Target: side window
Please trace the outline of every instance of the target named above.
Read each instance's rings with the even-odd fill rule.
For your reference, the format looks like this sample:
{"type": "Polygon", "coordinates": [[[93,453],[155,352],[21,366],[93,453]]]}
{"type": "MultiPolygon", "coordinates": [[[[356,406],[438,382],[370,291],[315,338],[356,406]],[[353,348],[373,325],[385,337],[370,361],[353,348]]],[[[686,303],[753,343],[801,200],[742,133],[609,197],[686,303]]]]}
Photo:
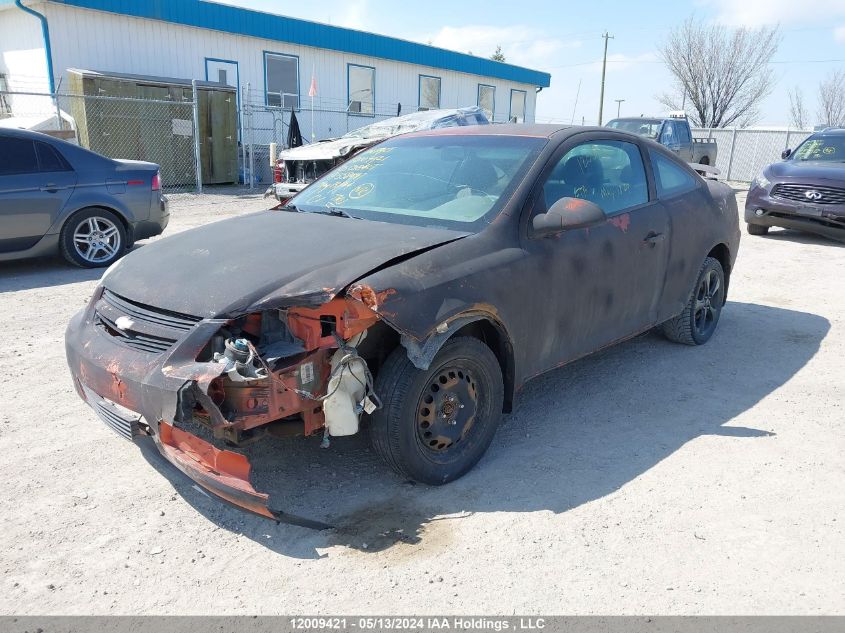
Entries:
{"type": "Polygon", "coordinates": [[[4,175],[34,173],[38,172],[38,162],[33,141],[21,138],[10,138],[0,138],[0,175],[4,175]]]}
{"type": "Polygon", "coordinates": [[[675,130],[675,126],[673,121],[667,121],[664,125],[660,140],[660,143],[666,145],[676,142],[675,130]]]}
{"type": "Polygon", "coordinates": [[[432,76],[423,75],[419,75],[419,110],[440,109],[441,87],[441,78],[432,76]]]}
{"type": "Polygon", "coordinates": [[[299,58],[295,56],[264,52],[266,104],[270,106],[281,107],[287,109],[299,109],[299,58]]]}
{"type": "Polygon", "coordinates": [[[654,168],[658,197],[666,197],[679,194],[694,189],[698,184],[695,177],[683,167],[677,164],[671,159],[664,156],[658,152],[650,151],[650,155],[654,168]]]}
{"type": "Polygon", "coordinates": [[[552,170],[543,186],[543,194],[539,203],[546,208],[536,209],[537,214],[544,212],[560,199],[566,197],[586,199],[598,205],[609,215],[646,203],[648,199],[648,188],[642,157],[636,144],[623,141],[604,140],[585,143],[575,147],[565,154],[552,170]]]}
{"type": "Polygon", "coordinates": [[[40,171],[46,172],[69,171],[71,168],[65,160],[54,147],[46,143],[36,141],[35,145],[40,171]]]}
{"type": "Polygon", "coordinates": [[[690,129],[687,123],[675,123],[677,135],[677,140],[682,144],[688,144],[691,142],[690,129]]]}

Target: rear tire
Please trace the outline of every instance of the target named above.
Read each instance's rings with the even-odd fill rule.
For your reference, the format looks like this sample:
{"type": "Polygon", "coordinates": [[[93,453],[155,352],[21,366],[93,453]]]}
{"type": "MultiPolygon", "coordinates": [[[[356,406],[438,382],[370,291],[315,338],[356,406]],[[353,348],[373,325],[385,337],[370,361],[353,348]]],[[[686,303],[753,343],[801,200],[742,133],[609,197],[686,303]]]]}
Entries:
{"type": "Polygon", "coordinates": [[[751,235],[758,236],[762,236],[767,234],[769,230],[768,226],[757,225],[748,223],[747,226],[747,232],[751,235]]]}
{"type": "Polygon", "coordinates": [[[125,253],[127,242],[127,234],[122,222],[114,212],[100,208],[87,208],[77,212],[66,221],[62,228],[60,236],[60,250],[63,257],[71,264],[85,268],[108,267],[125,253]]]}
{"type": "Polygon", "coordinates": [[[483,342],[471,337],[457,337],[446,342],[436,355],[428,370],[419,370],[410,361],[403,346],[394,350],[379,372],[375,388],[384,405],[373,414],[370,429],[371,442],[376,452],[398,473],[420,483],[441,485],[461,477],[479,461],[492,441],[501,417],[504,390],[501,369],[495,355],[483,342]]]}
{"type": "Polygon", "coordinates": [[[681,314],[666,322],[662,326],[663,333],[669,340],[688,345],[702,345],[710,339],[716,328],[725,299],[725,282],[723,269],[719,261],[712,257],[706,257],[684,310],[681,314]]]}

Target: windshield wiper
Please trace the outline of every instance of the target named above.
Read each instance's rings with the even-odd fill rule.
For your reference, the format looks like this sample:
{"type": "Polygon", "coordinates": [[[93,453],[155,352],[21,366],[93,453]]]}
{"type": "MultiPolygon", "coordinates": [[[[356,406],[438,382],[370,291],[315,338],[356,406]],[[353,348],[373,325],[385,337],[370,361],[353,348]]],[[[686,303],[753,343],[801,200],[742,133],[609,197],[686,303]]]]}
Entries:
{"type": "Polygon", "coordinates": [[[327,207],[325,211],[314,211],[315,213],[319,213],[338,217],[342,217],[352,219],[363,219],[357,216],[352,215],[342,209],[334,207],[327,207]]]}

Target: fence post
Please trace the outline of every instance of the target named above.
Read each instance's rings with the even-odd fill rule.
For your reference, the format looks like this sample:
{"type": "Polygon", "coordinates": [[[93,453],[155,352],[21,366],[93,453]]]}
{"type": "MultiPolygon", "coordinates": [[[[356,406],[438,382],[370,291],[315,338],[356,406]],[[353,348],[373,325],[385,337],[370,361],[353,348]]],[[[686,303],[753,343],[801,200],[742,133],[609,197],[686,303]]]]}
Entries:
{"type": "Polygon", "coordinates": [[[200,146],[199,106],[198,99],[197,80],[192,79],[192,94],[193,104],[192,108],[193,114],[194,146],[196,178],[197,182],[196,193],[202,193],[201,155],[200,146]]]}
{"type": "Polygon", "coordinates": [[[240,118],[241,122],[241,172],[243,175],[243,184],[246,185],[246,125],[247,91],[245,86],[241,86],[240,118]]]}
{"type": "Polygon", "coordinates": [[[727,171],[725,179],[729,181],[730,179],[734,156],[737,131],[735,126],[732,131],[731,145],[730,148],[729,159],[727,171]]]}
{"type": "MultiPolygon", "coordinates": [[[[253,110],[250,104],[248,113],[249,129],[249,188],[254,189],[254,142],[253,119],[253,110]]],[[[250,85],[248,82],[247,89],[248,101],[251,96],[250,85]]]]}

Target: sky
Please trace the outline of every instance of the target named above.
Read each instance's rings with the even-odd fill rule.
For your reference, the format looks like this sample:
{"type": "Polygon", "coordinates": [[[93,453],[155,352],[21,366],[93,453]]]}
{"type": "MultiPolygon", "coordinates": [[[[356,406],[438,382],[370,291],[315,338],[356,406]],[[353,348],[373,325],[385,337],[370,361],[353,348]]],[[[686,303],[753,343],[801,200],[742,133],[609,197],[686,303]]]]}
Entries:
{"type": "Polygon", "coordinates": [[[771,65],[775,77],[774,90],[761,106],[759,125],[786,126],[789,122],[789,89],[801,91],[811,120],[816,119],[818,84],[834,69],[845,70],[845,0],[607,0],[581,1],[487,0],[483,3],[434,0],[419,2],[372,0],[326,0],[293,2],[277,0],[222,0],[229,4],[397,37],[488,57],[500,44],[508,62],[552,73],[551,86],[538,95],[537,122],[597,122],[604,32],[610,32],[605,93],[604,120],[615,116],[618,108],[623,117],[665,112],[655,96],[672,90],[672,77],[659,57],[659,49],[673,28],[690,16],[734,27],[756,28],[764,24],[778,25],[783,38],[771,65]]]}

